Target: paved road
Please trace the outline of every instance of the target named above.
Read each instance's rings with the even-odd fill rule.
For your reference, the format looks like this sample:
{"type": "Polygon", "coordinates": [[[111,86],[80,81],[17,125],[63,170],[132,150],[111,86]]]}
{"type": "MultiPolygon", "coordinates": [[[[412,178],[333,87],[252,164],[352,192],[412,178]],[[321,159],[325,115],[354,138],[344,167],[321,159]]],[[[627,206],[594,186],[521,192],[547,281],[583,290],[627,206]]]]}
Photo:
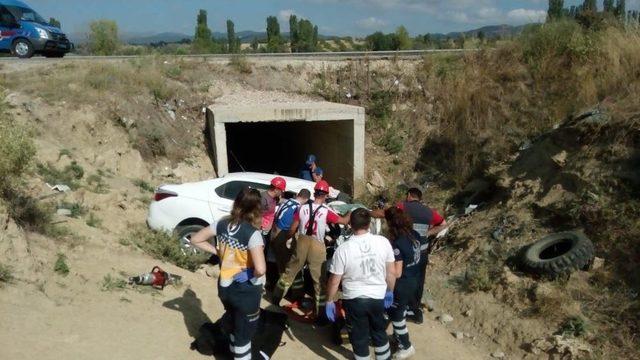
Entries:
{"type": "MultiPolygon", "coordinates": [[[[477,51],[477,49],[442,49],[440,50],[415,50],[393,51],[365,52],[327,52],[305,53],[267,53],[247,54],[241,55],[248,58],[257,59],[276,59],[291,60],[295,59],[334,60],[363,59],[411,59],[420,58],[429,54],[450,53],[459,53],[477,51]]],[[[28,60],[11,57],[6,57],[0,58],[0,62],[31,61],[58,61],[66,59],[73,60],[90,60],[129,59],[156,55],[139,55],[125,56],[121,55],[113,56],[87,56],[69,55],[63,59],[49,59],[37,56],[28,60]]],[[[163,55],[168,57],[218,59],[225,60],[238,55],[228,54],[205,54],[191,55],[163,55]]]]}

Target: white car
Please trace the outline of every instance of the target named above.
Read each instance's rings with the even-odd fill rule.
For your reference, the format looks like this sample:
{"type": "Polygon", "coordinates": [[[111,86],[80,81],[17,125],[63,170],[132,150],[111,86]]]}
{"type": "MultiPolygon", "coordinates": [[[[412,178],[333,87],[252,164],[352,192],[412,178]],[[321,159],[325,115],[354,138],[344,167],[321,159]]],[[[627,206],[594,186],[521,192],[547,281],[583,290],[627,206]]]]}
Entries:
{"type": "MultiPolygon", "coordinates": [[[[150,228],[159,231],[172,232],[177,235],[183,253],[188,254],[197,252],[191,245],[190,239],[192,235],[213,222],[229,214],[236,196],[245,187],[249,187],[264,191],[269,188],[270,182],[277,175],[258,173],[246,172],[244,173],[232,173],[219,178],[193,183],[187,183],[179,185],[163,185],[157,188],[152,202],[150,206],[147,223],[150,228]]],[[[315,183],[310,181],[289,177],[284,177],[287,183],[287,192],[297,193],[303,189],[307,189],[313,194],[315,183]]]]}

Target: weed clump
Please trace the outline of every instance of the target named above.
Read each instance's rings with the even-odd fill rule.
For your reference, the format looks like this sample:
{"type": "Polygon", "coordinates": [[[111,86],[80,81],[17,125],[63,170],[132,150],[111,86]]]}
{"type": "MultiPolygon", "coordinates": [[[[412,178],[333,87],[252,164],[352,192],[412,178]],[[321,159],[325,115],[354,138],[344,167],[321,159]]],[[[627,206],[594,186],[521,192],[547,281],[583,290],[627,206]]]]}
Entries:
{"type": "Polygon", "coordinates": [[[12,268],[8,266],[1,263],[0,264],[0,285],[10,283],[13,281],[14,277],[12,268]]]}
{"type": "Polygon", "coordinates": [[[90,227],[97,228],[101,227],[102,223],[102,220],[95,215],[95,214],[91,212],[88,217],[86,221],[86,225],[90,227]]]}
{"type": "Polygon", "coordinates": [[[492,290],[500,278],[500,271],[498,267],[491,264],[488,262],[484,261],[477,264],[471,265],[467,269],[461,283],[462,289],[468,292],[475,292],[482,291],[486,292],[492,290]]]}
{"type": "Polygon", "coordinates": [[[583,317],[579,316],[573,316],[566,319],[561,325],[559,329],[556,334],[565,336],[578,337],[584,336],[588,331],[588,326],[587,322],[583,317]]]}
{"type": "Polygon", "coordinates": [[[251,74],[253,71],[253,67],[251,62],[249,62],[245,56],[232,56],[229,62],[229,66],[230,66],[236,71],[242,74],[251,74]]]}
{"type": "Polygon", "coordinates": [[[60,275],[65,276],[69,274],[70,270],[66,262],[67,258],[66,257],[63,253],[59,253],[58,252],[56,261],[54,265],[54,272],[55,272],[60,275]]]}
{"type": "Polygon", "coordinates": [[[112,276],[111,274],[108,274],[103,277],[101,284],[101,290],[105,292],[118,291],[125,290],[127,283],[124,279],[120,279],[112,276]]]}
{"type": "Polygon", "coordinates": [[[139,179],[135,179],[137,180],[133,180],[133,184],[139,188],[142,192],[146,192],[151,193],[155,192],[155,188],[147,182],[145,180],[139,179]]]}
{"type": "Polygon", "coordinates": [[[128,239],[122,239],[121,244],[125,244],[132,243],[154,258],[172,263],[177,266],[192,271],[194,271],[210,257],[206,254],[196,255],[185,255],[180,249],[178,240],[174,237],[163,232],[154,231],[143,228],[139,228],[134,230],[128,239]]]}

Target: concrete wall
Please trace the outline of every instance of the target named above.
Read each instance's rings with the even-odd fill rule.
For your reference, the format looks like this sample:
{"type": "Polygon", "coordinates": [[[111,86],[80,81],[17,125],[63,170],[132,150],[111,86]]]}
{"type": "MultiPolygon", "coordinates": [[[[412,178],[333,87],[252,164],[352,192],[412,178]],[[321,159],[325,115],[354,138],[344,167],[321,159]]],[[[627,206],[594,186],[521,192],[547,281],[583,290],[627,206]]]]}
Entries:
{"type": "Polygon", "coordinates": [[[207,110],[208,126],[214,151],[216,170],[219,175],[242,170],[239,164],[247,171],[254,171],[270,173],[276,172],[285,175],[298,176],[307,154],[312,153],[318,156],[320,165],[325,171],[327,179],[332,186],[357,196],[362,190],[361,186],[364,175],[364,133],[365,117],[363,108],[331,103],[301,103],[296,104],[268,104],[250,107],[212,106],[207,110]]]}

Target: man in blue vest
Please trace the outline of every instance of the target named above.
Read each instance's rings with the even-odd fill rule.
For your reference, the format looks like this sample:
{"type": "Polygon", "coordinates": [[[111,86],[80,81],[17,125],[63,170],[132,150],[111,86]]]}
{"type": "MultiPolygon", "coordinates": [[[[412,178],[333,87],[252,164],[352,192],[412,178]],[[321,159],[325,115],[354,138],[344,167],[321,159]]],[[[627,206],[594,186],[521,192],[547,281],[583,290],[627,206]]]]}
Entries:
{"type": "Polygon", "coordinates": [[[301,169],[300,178],[310,181],[314,181],[314,175],[316,171],[317,167],[317,159],[315,155],[311,154],[307,157],[306,163],[305,161],[305,166],[301,169]]]}

